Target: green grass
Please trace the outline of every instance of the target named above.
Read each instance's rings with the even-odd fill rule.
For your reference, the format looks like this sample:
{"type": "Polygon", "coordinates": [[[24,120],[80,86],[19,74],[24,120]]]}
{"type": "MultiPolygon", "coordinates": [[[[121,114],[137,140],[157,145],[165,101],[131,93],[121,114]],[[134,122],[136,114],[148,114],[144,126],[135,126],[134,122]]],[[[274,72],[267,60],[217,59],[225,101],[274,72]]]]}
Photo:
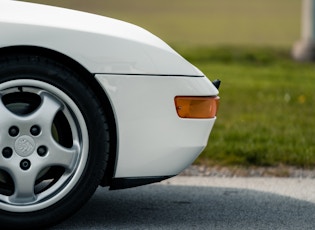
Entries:
{"type": "Polygon", "coordinates": [[[315,125],[315,92],[314,88],[315,76],[315,64],[295,63],[290,58],[289,51],[284,49],[266,48],[227,47],[215,48],[204,48],[179,49],[186,58],[196,65],[212,80],[218,78],[222,80],[220,92],[221,102],[218,118],[206,148],[197,162],[226,165],[242,165],[273,166],[281,164],[303,167],[313,167],[315,163],[314,129],[315,125]]]}

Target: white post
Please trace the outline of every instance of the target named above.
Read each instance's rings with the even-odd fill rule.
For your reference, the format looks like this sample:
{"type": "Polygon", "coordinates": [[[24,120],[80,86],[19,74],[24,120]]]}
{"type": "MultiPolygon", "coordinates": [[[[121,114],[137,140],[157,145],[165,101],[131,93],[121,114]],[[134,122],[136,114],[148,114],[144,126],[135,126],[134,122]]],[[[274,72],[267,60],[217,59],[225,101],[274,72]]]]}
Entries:
{"type": "Polygon", "coordinates": [[[302,5],[302,9],[301,40],[300,40],[294,44],[292,51],[293,58],[299,61],[310,61],[315,60],[315,0],[303,0],[302,5]]]}

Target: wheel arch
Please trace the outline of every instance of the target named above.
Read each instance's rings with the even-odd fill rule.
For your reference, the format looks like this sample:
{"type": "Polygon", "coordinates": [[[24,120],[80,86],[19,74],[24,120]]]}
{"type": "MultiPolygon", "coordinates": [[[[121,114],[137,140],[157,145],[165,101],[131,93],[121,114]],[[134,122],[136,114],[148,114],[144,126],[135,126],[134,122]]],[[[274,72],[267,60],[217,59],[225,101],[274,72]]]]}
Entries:
{"type": "Polygon", "coordinates": [[[27,54],[28,55],[37,55],[49,58],[64,65],[69,68],[80,76],[83,81],[91,87],[93,91],[96,95],[100,102],[107,119],[109,120],[110,140],[110,152],[108,162],[101,184],[103,186],[108,186],[110,183],[114,175],[115,168],[117,156],[117,130],[115,118],[113,110],[110,102],[108,97],[100,85],[94,77],[95,76],[91,73],[79,63],[71,58],[59,52],[49,49],[40,47],[32,46],[12,46],[8,47],[0,48],[0,57],[5,57],[9,55],[27,54]]]}

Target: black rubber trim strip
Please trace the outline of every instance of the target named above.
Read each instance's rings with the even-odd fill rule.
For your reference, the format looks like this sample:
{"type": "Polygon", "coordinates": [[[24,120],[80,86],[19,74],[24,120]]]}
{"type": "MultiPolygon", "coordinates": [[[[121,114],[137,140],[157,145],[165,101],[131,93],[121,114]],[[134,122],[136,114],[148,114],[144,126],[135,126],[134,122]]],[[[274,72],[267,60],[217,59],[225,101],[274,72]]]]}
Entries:
{"type": "Polygon", "coordinates": [[[148,177],[139,177],[121,178],[113,178],[110,184],[110,190],[115,190],[129,188],[135,187],[139,186],[153,183],[162,181],[163,180],[173,177],[174,175],[172,176],[166,176],[148,177]]]}
{"type": "Polygon", "coordinates": [[[116,73],[94,73],[94,75],[117,75],[134,76],[151,76],[155,77],[153,76],[169,77],[206,77],[203,75],[182,75],[166,74],[132,74],[116,73]]]}

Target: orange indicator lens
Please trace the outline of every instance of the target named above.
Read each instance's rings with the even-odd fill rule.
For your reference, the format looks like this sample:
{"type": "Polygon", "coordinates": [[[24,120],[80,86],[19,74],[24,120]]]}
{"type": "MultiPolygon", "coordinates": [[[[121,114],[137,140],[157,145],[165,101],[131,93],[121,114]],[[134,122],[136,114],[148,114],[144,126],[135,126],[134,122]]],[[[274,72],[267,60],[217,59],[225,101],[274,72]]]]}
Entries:
{"type": "Polygon", "coordinates": [[[218,109],[219,103],[219,97],[217,96],[201,96],[203,97],[195,96],[179,96],[175,97],[175,104],[178,116],[182,118],[214,118],[216,115],[218,109]]]}

